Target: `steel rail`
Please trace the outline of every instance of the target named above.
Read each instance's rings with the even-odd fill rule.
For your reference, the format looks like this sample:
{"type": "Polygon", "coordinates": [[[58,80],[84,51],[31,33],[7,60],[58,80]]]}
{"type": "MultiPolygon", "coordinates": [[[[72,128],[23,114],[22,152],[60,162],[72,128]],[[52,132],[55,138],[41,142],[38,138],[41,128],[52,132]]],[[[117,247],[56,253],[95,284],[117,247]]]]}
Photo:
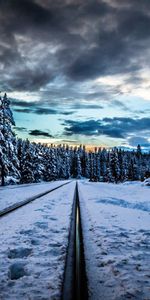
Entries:
{"type": "Polygon", "coordinates": [[[88,294],[87,281],[85,265],[84,249],[83,242],[82,226],[81,222],[80,209],[80,204],[78,188],[78,183],[76,183],[72,212],[71,220],[69,237],[68,244],[68,249],[66,259],[66,263],[64,275],[64,279],[62,291],[62,300],[88,300],[88,294]]]}

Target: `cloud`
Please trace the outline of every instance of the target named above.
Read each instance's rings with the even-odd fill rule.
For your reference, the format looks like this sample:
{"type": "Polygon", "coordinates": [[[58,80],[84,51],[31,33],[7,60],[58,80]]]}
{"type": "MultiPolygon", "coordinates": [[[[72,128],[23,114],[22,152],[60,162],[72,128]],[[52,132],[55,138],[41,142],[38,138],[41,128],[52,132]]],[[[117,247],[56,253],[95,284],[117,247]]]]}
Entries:
{"type": "Polygon", "coordinates": [[[103,109],[103,106],[101,105],[96,104],[92,103],[75,103],[77,104],[73,104],[72,107],[74,109],[80,110],[81,109],[90,109],[88,110],[93,109],[97,109],[95,110],[99,109],[103,109]]]}
{"type": "Polygon", "coordinates": [[[10,76],[2,75],[1,83],[9,90],[37,91],[46,86],[49,82],[53,82],[59,75],[68,76],[68,80],[79,81],[92,79],[101,76],[126,73],[133,74],[145,66],[147,60],[145,56],[150,44],[150,18],[148,12],[149,2],[145,0],[144,3],[141,1],[122,1],[122,6],[119,1],[70,1],[64,0],[62,4],[60,1],[51,1],[15,0],[12,2],[8,0],[4,1],[0,1],[0,30],[3,41],[0,46],[1,48],[0,57],[3,65],[9,72],[10,76]]]}
{"type": "Polygon", "coordinates": [[[69,112],[65,111],[67,112],[64,111],[64,112],[60,110],[58,110],[47,108],[41,108],[43,107],[39,108],[38,107],[36,108],[21,108],[23,109],[18,108],[14,108],[14,112],[15,111],[19,113],[33,113],[39,115],[58,115],[56,114],[64,115],[69,116],[67,115],[71,115],[75,112],[67,111],[69,112]]]}
{"type": "Polygon", "coordinates": [[[73,135],[77,135],[94,136],[99,136],[104,135],[113,138],[117,138],[124,139],[131,134],[137,132],[149,132],[150,124],[150,118],[145,118],[137,119],[116,117],[114,118],[104,118],[100,120],[75,121],[71,120],[66,120],[63,125],[65,126],[65,134],[69,136],[73,135]]]}
{"type": "Polygon", "coordinates": [[[115,106],[120,108],[124,110],[131,110],[128,108],[127,107],[125,104],[118,100],[112,100],[111,103],[112,106],[115,106]]]}
{"type": "Polygon", "coordinates": [[[31,112],[30,109],[26,108],[22,109],[16,109],[18,108],[15,109],[13,110],[19,113],[30,113],[31,112]]]}
{"type": "Polygon", "coordinates": [[[54,109],[47,107],[45,107],[46,103],[40,103],[36,101],[34,102],[30,102],[22,101],[14,99],[11,99],[12,107],[13,105],[13,110],[19,113],[33,113],[39,115],[58,115],[56,114],[65,115],[70,115],[74,114],[74,111],[62,111],[61,109],[57,108],[58,109],[54,109]],[[43,107],[38,107],[39,104],[43,105],[43,107]]]}
{"type": "Polygon", "coordinates": [[[21,127],[15,126],[15,130],[19,132],[27,132],[27,129],[25,127],[21,127]]]}
{"type": "Polygon", "coordinates": [[[13,108],[14,111],[22,113],[33,113],[39,115],[43,114],[47,115],[51,114],[56,115],[66,115],[66,116],[74,114],[76,110],[89,109],[87,110],[96,109],[103,109],[103,106],[98,104],[92,103],[81,103],[83,102],[70,103],[68,106],[67,111],[63,111],[62,108],[58,107],[56,106],[58,105],[50,104],[49,103],[49,107],[51,105],[57,107],[54,109],[47,107],[46,106],[48,105],[46,101],[42,103],[39,101],[29,101],[31,102],[22,101],[15,99],[11,99],[11,101],[13,108]],[[40,108],[39,106],[40,103],[40,108]]]}
{"type": "Polygon", "coordinates": [[[37,130],[31,130],[29,133],[29,135],[36,136],[41,136],[51,138],[53,138],[53,136],[47,132],[39,130],[35,129],[37,130]]]}
{"type": "Polygon", "coordinates": [[[37,107],[35,106],[39,103],[37,102],[31,102],[33,101],[28,102],[15,99],[12,99],[10,98],[12,106],[15,107],[15,106],[20,107],[26,108],[33,107],[37,107]]]}
{"type": "MultiPolygon", "coordinates": [[[[90,110],[98,110],[106,108],[118,116],[117,108],[122,115],[133,114],[134,110],[130,108],[129,97],[141,98],[141,109],[143,97],[148,100],[150,88],[149,77],[150,58],[149,54],[150,42],[150,0],[144,0],[85,0],[55,0],[24,0],[4,1],[0,0],[0,66],[1,74],[0,81],[1,91],[7,90],[15,99],[13,94],[18,93],[23,101],[12,99],[13,109],[19,113],[33,113],[37,115],[62,115],[67,116],[72,115],[78,110],[88,110],[87,114],[90,118],[90,110]],[[118,77],[120,81],[113,84],[108,80],[118,77]],[[99,79],[105,79],[102,83],[99,79]],[[105,105],[107,100],[107,108],[105,105]]],[[[104,119],[104,114],[102,120],[88,121],[70,121],[73,123],[65,123],[65,133],[69,135],[76,134],[81,132],[87,136],[98,136],[102,134],[109,137],[123,138],[132,131],[136,131],[135,127],[141,128],[138,119],[131,121],[131,125],[127,125],[129,121],[117,118],[104,119]]],[[[143,114],[138,110],[137,115],[143,114]]]]}
{"type": "Polygon", "coordinates": [[[146,148],[150,148],[150,143],[148,139],[142,137],[136,136],[134,136],[128,139],[128,141],[129,145],[133,146],[133,147],[138,145],[136,144],[140,144],[142,147],[146,148]]]}
{"type": "Polygon", "coordinates": [[[64,143],[75,144],[77,143],[77,140],[71,140],[67,139],[69,140],[65,139],[60,142],[64,143]]]}

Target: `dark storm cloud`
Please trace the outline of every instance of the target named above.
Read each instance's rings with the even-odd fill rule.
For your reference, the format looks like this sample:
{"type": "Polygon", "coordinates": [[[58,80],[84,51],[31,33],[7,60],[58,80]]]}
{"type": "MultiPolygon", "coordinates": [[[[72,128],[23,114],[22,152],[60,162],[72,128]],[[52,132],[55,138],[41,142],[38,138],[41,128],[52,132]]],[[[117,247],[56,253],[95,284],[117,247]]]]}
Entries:
{"type": "MultiPolygon", "coordinates": [[[[11,99],[12,105],[14,107],[13,110],[19,113],[33,113],[39,115],[58,115],[56,114],[65,115],[71,115],[75,112],[73,111],[61,111],[63,110],[56,108],[58,109],[53,109],[46,107],[38,107],[39,103],[39,102],[29,102],[21,101],[13,99],[11,99]]],[[[42,104],[44,105],[46,104],[44,103],[42,104]]],[[[40,103],[41,104],[43,103],[40,103]]]]}
{"type": "Polygon", "coordinates": [[[14,99],[10,99],[12,105],[14,108],[14,106],[26,108],[35,107],[37,104],[37,102],[30,102],[32,101],[28,102],[14,99]]]}
{"type": "Polygon", "coordinates": [[[145,44],[143,44],[144,40],[149,40],[150,30],[150,17],[146,16],[146,15],[139,12],[131,12],[126,11],[126,16],[122,14],[122,21],[119,15],[116,14],[116,18],[118,18],[118,23],[117,30],[112,30],[108,31],[104,29],[98,31],[98,37],[95,46],[90,48],[87,47],[87,50],[81,52],[77,58],[68,69],[68,74],[72,79],[77,80],[84,80],[99,77],[97,76],[120,74],[124,73],[129,74],[133,74],[141,68],[140,59],[141,50],[144,51],[145,44]],[[135,56],[140,61],[135,63],[133,60],[132,60],[135,56]]]}
{"type": "Polygon", "coordinates": [[[54,137],[50,134],[44,131],[38,130],[31,130],[29,133],[29,135],[36,136],[40,136],[52,138],[54,137]]]}
{"type": "Polygon", "coordinates": [[[27,108],[24,108],[20,109],[14,108],[14,112],[15,111],[19,113],[33,113],[39,115],[56,115],[59,114],[64,115],[68,116],[66,115],[71,115],[75,112],[62,112],[59,110],[52,109],[46,108],[37,108],[39,107],[31,109],[27,108]]]}
{"type": "Polygon", "coordinates": [[[66,115],[71,115],[75,113],[75,110],[86,109],[90,109],[88,110],[95,109],[103,109],[103,106],[98,104],[90,103],[84,103],[80,102],[76,103],[75,104],[71,103],[69,108],[72,110],[73,108],[73,111],[63,111],[58,107],[54,109],[48,108],[49,107],[44,107],[47,103],[46,101],[40,102],[40,107],[38,107],[39,103],[39,102],[35,101],[25,102],[27,101],[22,101],[14,99],[11,99],[11,103],[14,108],[13,110],[17,112],[28,113],[43,114],[47,115],[52,114],[60,114],[68,116],[66,115]]]}
{"type": "Polygon", "coordinates": [[[19,132],[26,132],[28,130],[24,127],[21,127],[15,126],[15,130],[17,130],[19,132]]]}
{"type": "Polygon", "coordinates": [[[88,110],[93,109],[97,109],[95,110],[99,109],[103,109],[103,106],[101,105],[96,104],[92,103],[94,104],[82,103],[75,103],[77,104],[73,104],[72,107],[74,109],[90,109],[88,110]]]}
{"type": "Polygon", "coordinates": [[[45,85],[50,81],[52,80],[53,76],[51,75],[51,71],[46,69],[46,68],[41,69],[41,67],[37,68],[33,70],[28,68],[22,71],[16,72],[15,77],[8,80],[8,84],[15,90],[20,91],[24,90],[29,91],[36,91],[40,89],[40,87],[41,87],[45,85]]]}
{"type": "Polygon", "coordinates": [[[58,109],[57,110],[48,108],[44,108],[40,107],[41,108],[36,107],[38,108],[35,108],[32,112],[39,115],[50,115],[48,114],[54,115],[58,114],[67,115],[71,115],[75,112],[67,111],[62,111],[58,109]]]}
{"type": "Polygon", "coordinates": [[[136,132],[143,132],[149,131],[150,125],[150,118],[133,119],[131,118],[119,118],[115,117],[117,118],[104,118],[100,120],[75,121],[69,120],[68,120],[64,122],[65,128],[65,134],[69,136],[79,134],[89,136],[96,136],[105,135],[109,137],[116,138],[120,138],[124,139],[125,138],[129,135],[136,132]]]}
{"type": "Polygon", "coordinates": [[[104,20],[103,27],[101,27],[101,23],[99,21],[97,33],[98,38],[94,41],[96,42],[94,47],[87,47],[87,50],[80,53],[76,60],[75,59],[73,63],[68,70],[69,76],[76,80],[82,80],[92,78],[103,75],[111,75],[120,73],[133,73],[141,68],[140,60],[141,50],[143,53],[145,46],[144,41],[149,43],[150,29],[150,17],[147,13],[146,8],[144,12],[140,10],[140,3],[136,2],[137,7],[133,6],[119,10],[113,11],[109,16],[115,18],[116,23],[116,28],[108,30],[104,20]],[[133,58],[139,59],[139,61],[134,62],[133,58]]]}
{"type": "Polygon", "coordinates": [[[87,0],[77,1],[50,1],[16,0],[12,1],[6,0],[4,1],[0,0],[0,32],[1,36],[0,51],[0,60],[3,66],[3,71],[0,81],[2,89],[24,91],[36,91],[53,81],[58,75],[67,76],[68,80],[80,82],[82,80],[93,79],[100,76],[125,73],[133,75],[145,65],[149,63],[144,54],[150,45],[150,17],[148,13],[150,6],[148,0],[120,1],[103,1],[97,0],[91,1],[87,0]],[[9,71],[9,76],[5,73],[9,71]]]}
{"type": "Polygon", "coordinates": [[[133,146],[133,147],[138,145],[136,144],[140,144],[142,147],[146,148],[150,147],[150,141],[149,143],[148,139],[142,137],[136,136],[134,136],[128,139],[128,141],[129,145],[133,146]]]}
{"type": "Polygon", "coordinates": [[[32,111],[27,108],[21,109],[16,109],[18,108],[14,109],[15,112],[22,113],[30,113],[32,111]]]}

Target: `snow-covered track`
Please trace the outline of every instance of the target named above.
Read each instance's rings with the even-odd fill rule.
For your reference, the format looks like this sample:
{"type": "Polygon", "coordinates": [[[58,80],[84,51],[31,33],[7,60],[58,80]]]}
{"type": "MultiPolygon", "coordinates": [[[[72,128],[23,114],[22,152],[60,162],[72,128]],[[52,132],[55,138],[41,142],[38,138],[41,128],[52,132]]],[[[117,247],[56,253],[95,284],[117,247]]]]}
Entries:
{"type": "Polygon", "coordinates": [[[7,207],[1,210],[0,211],[0,218],[14,211],[19,208],[23,207],[23,206],[28,204],[29,203],[46,195],[66,185],[70,183],[72,181],[67,182],[60,185],[47,190],[48,191],[42,192],[26,199],[18,202],[7,207]]]}
{"type": "Polygon", "coordinates": [[[76,183],[76,187],[75,189],[73,206],[72,211],[72,215],[70,229],[68,249],[66,261],[66,265],[64,277],[64,280],[62,296],[62,300],[87,300],[88,298],[87,277],[86,278],[85,261],[84,254],[83,239],[81,219],[80,212],[80,205],[78,187],[78,183],[76,183]]]}

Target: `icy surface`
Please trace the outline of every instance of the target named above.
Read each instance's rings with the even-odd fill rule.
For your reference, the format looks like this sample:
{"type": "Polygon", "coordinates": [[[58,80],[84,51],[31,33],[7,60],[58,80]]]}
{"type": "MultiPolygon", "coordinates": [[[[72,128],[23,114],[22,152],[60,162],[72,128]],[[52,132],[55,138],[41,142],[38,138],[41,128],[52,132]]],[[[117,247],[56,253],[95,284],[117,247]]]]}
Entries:
{"type": "Polygon", "coordinates": [[[123,300],[127,299],[146,300],[150,300],[150,188],[134,182],[133,184],[119,184],[117,185],[105,183],[101,183],[79,182],[80,200],[84,242],[88,283],[90,300],[97,300],[101,299],[110,300],[123,300]]]}
{"type": "MultiPolygon", "coordinates": [[[[19,209],[0,219],[0,267],[0,299],[5,300],[14,300],[18,299],[25,300],[49,300],[60,299],[65,261],[69,230],[73,199],[74,194],[75,182],[72,182],[49,194],[19,209]]],[[[25,186],[17,190],[20,191],[26,191],[25,186]]],[[[9,189],[13,194],[13,188],[9,189]]]]}
{"type": "Polygon", "coordinates": [[[0,187],[0,212],[4,210],[4,209],[13,205],[17,203],[25,200],[38,194],[43,193],[58,186],[64,184],[62,183],[66,183],[66,181],[53,181],[55,182],[41,183],[25,184],[12,186],[0,187]]]}

